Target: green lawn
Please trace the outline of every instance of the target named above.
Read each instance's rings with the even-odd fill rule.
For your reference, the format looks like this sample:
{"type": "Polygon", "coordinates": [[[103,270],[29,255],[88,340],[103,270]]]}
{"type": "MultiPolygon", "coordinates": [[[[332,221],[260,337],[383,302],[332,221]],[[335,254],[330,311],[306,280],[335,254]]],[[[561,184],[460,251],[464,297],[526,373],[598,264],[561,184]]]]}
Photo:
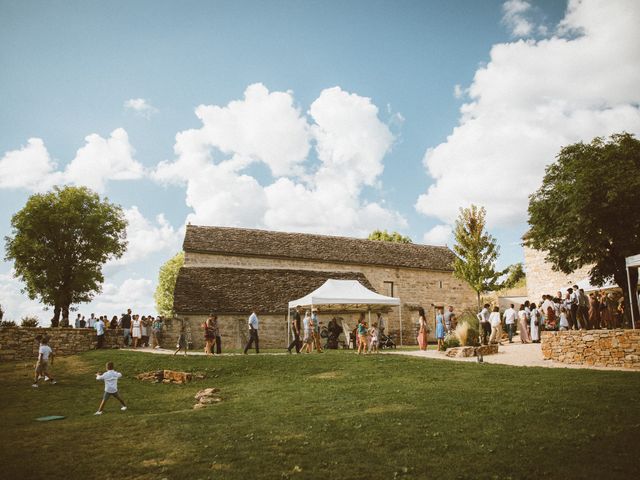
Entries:
{"type": "Polygon", "coordinates": [[[10,479],[35,478],[282,479],[340,478],[357,479],[472,478],[640,478],[640,373],[510,367],[494,365],[427,360],[394,355],[358,356],[351,352],[330,351],[322,355],[278,355],[214,357],[173,357],[117,351],[103,351],[57,359],[53,370],[60,384],[31,389],[32,363],[0,364],[0,389],[2,393],[0,477],[10,479]],[[93,417],[104,386],[93,375],[110,358],[124,375],[119,388],[131,409],[122,413],[112,398],[103,417],[93,417]],[[207,378],[184,386],[143,383],[132,378],[136,373],[161,368],[206,372],[207,378]],[[195,391],[210,386],[220,387],[224,402],[202,410],[192,411],[195,391]],[[43,415],[65,415],[67,419],[43,423],[34,420],[43,415]]]}

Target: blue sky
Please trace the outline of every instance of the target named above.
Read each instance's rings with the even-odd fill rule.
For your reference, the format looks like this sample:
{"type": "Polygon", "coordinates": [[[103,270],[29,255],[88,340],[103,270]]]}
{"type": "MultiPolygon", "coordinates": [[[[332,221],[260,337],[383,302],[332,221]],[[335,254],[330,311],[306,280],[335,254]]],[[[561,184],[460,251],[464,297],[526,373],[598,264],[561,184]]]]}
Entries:
{"type": "MultiPolygon", "coordinates": [[[[526,228],[526,196],[538,187],[543,171],[562,145],[622,130],[640,132],[637,34],[633,22],[639,18],[639,5],[631,0],[578,2],[510,0],[506,1],[193,2],[0,1],[0,92],[0,234],[8,235],[10,218],[32,193],[59,183],[88,184],[124,207],[131,222],[132,251],[125,259],[107,267],[105,293],[80,312],[118,313],[128,306],[150,312],[158,267],[179,248],[185,219],[201,223],[361,236],[378,226],[408,234],[417,242],[452,243],[449,232],[458,207],[476,203],[487,206],[491,228],[502,247],[501,265],[522,260],[518,239],[526,228]]],[[[35,311],[43,320],[50,315],[22,297],[9,263],[0,264],[0,301],[12,319],[35,311]]]]}

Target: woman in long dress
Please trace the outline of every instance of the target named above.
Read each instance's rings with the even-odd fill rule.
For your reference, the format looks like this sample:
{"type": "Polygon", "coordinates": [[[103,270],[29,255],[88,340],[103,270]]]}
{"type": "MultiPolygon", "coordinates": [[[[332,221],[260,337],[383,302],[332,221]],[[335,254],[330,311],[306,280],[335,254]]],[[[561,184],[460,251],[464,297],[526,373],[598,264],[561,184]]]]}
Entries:
{"type": "Polygon", "coordinates": [[[530,315],[530,333],[531,339],[533,343],[540,343],[539,329],[540,319],[539,320],[540,314],[535,303],[532,303],[530,307],[531,310],[530,315]]]}
{"type": "Polygon", "coordinates": [[[138,315],[134,315],[134,317],[132,321],[132,330],[131,334],[133,339],[133,348],[137,348],[142,335],[141,334],[141,323],[140,319],[138,315]]]}
{"type": "Polygon", "coordinates": [[[428,328],[424,310],[421,306],[418,311],[419,315],[419,331],[417,339],[419,344],[420,350],[427,350],[428,334],[428,328]]]}
{"type": "Polygon", "coordinates": [[[438,344],[438,350],[444,350],[445,327],[443,312],[440,308],[438,311],[436,318],[436,336],[438,344]]]}
{"type": "Polygon", "coordinates": [[[530,343],[531,339],[528,332],[528,318],[527,313],[525,309],[525,305],[523,303],[518,312],[518,323],[520,334],[521,341],[523,344],[530,343]]]}
{"type": "Polygon", "coordinates": [[[595,294],[591,293],[589,296],[589,309],[588,313],[589,321],[591,328],[596,329],[600,329],[600,303],[598,298],[595,294]]]}

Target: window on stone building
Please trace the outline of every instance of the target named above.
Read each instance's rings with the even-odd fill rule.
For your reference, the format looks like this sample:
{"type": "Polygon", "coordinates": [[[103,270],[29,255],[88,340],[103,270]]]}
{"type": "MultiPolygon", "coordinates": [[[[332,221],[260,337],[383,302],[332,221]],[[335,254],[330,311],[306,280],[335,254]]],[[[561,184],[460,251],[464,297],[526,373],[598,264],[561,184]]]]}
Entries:
{"type": "Polygon", "coordinates": [[[388,281],[384,281],[385,293],[386,296],[393,297],[394,295],[394,282],[388,281]]]}
{"type": "Polygon", "coordinates": [[[443,287],[443,282],[441,279],[439,282],[439,288],[442,289],[443,287]]]}

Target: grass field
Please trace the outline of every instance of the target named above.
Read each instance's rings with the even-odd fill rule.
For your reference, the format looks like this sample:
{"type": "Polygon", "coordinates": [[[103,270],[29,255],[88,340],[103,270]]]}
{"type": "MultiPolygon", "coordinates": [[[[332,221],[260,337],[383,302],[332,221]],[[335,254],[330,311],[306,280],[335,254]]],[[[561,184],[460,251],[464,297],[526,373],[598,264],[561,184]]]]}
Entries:
{"type": "Polygon", "coordinates": [[[531,368],[427,360],[394,355],[358,356],[350,352],[331,351],[321,355],[260,355],[217,357],[173,357],[118,351],[100,351],[56,360],[53,371],[60,384],[31,389],[32,363],[0,364],[1,477],[8,479],[38,478],[189,479],[213,478],[246,479],[304,479],[327,478],[364,479],[470,478],[640,478],[640,373],[531,368]],[[102,417],[93,417],[104,387],[93,375],[111,358],[124,376],[118,386],[130,409],[120,413],[116,400],[110,400],[102,417]],[[207,378],[182,386],[138,382],[133,375],[160,367],[206,373],[207,378]],[[192,411],[195,391],[210,386],[221,388],[222,403],[203,410],[192,411]],[[46,415],[64,415],[67,419],[42,423],[34,419],[46,415]]]}

